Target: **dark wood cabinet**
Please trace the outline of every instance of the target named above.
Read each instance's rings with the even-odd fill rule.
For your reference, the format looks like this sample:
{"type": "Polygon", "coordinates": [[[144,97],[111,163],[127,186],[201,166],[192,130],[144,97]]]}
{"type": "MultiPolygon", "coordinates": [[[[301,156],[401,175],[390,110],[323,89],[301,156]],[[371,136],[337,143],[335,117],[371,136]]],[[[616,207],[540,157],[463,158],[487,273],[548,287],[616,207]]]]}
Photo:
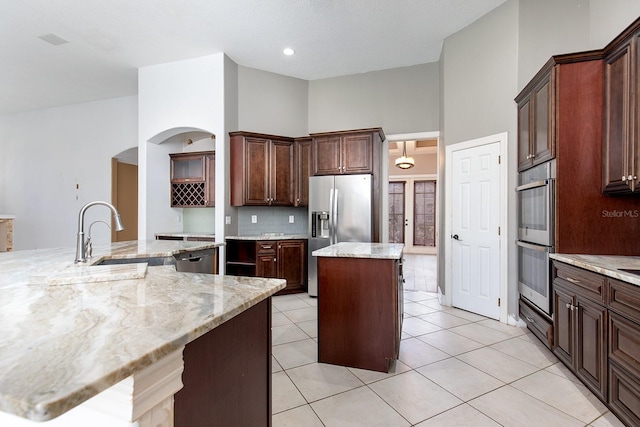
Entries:
{"type": "Polygon", "coordinates": [[[602,191],[606,194],[631,194],[640,192],[640,176],[639,153],[640,149],[639,120],[638,113],[640,106],[640,65],[639,61],[640,25],[636,24],[625,31],[605,49],[604,72],[604,121],[603,146],[602,191]]]}
{"type": "Polygon", "coordinates": [[[226,244],[227,259],[226,264],[226,274],[231,275],[286,279],[287,286],[276,295],[305,292],[307,283],[307,241],[303,239],[261,240],[227,239],[226,244]]]}
{"type": "Polygon", "coordinates": [[[378,130],[364,130],[362,131],[339,132],[327,134],[312,134],[313,139],[314,175],[328,175],[374,173],[374,155],[375,145],[374,138],[380,139],[378,130]]]}
{"type": "Polygon", "coordinates": [[[170,154],[171,207],[215,207],[215,154],[212,150],[205,152],[179,153],[170,154]]]}
{"type": "Polygon", "coordinates": [[[558,262],[554,262],[553,298],[554,304],[554,334],[553,353],[579,377],[587,387],[603,401],[607,401],[608,374],[607,353],[608,324],[607,319],[607,309],[605,308],[606,278],[598,274],[575,268],[558,262]]]}
{"type": "Polygon", "coordinates": [[[384,372],[388,372],[391,362],[398,357],[402,323],[402,281],[399,259],[386,259],[339,257],[318,257],[318,361],[321,362],[384,372]]]}
{"type": "Polygon", "coordinates": [[[271,426],[271,396],[272,392],[271,371],[271,298],[267,298],[185,346],[183,354],[184,368],[182,379],[184,386],[174,397],[174,422],[176,427],[257,426],[271,426]]]}
{"type": "Polygon", "coordinates": [[[313,160],[313,150],[312,139],[310,138],[298,138],[295,140],[294,151],[294,179],[295,183],[294,192],[294,206],[308,206],[309,198],[309,178],[312,174],[313,160]]]}
{"type": "Polygon", "coordinates": [[[294,144],[292,138],[242,132],[231,132],[230,153],[230,179],[231,187],[230,202],[232,206],[294,206],[294,144]]]}
{"type": "Polygon", "coordinates": [[[545,66],[523,90],[516,99],[518,107],[518,167],[520,171],[552,159],[555,155],[555,75],[555,61],[549,61],[545,66]]]}

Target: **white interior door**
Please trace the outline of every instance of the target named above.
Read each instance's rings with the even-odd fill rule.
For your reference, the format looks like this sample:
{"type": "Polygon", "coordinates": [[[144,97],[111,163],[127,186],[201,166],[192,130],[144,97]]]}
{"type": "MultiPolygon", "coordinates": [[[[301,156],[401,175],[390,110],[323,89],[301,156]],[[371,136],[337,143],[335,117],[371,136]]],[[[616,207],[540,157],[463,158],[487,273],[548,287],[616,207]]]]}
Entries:
{"type": "Polygon", "coordinates": [[[451,255],[452,305],[472,312],[496,319],[500,317],[499,299],[500,289],[500,238],[499,232],[500,220],[500,144],[495,142],[452,152],[451,163],[451,255]]]}

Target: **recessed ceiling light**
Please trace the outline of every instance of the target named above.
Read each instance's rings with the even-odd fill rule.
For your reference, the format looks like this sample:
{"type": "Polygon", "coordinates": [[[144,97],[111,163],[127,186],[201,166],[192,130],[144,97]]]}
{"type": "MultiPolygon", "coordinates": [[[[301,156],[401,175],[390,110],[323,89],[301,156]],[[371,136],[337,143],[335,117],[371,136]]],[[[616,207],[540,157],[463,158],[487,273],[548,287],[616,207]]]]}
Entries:
{"type": "Polygon", "coordinates": [[[290,56],[294,54],[296,52],[291,48],[285,48],[283,51],[284,54],[288,56],[290,56]]]}

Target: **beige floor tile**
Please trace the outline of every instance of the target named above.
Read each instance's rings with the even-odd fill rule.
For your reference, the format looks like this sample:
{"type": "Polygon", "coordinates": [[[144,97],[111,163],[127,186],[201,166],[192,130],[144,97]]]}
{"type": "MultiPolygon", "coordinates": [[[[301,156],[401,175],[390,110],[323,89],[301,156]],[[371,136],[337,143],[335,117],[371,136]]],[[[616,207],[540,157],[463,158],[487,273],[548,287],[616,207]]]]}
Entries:
{"type": "Polygon", "coordinates": [[[306,399],[311,402],[321,399],[359,387],[363,386],[363,382],[361,381],[345,367],[319,363],[315,363],[287,370],[288,375],[306,399]]]}
{"type": "Polygon", "coordinates": [[[536,344],[529,341],[522,340],[515,338],[513,338],[490,346],[492,348],[514,357],[520,360],[542,369],[549,367],[558,362],[558,360],[549,349],[545,347],[540,343],[536,344]]]}
{"type": "Polygon", "coordinates": [[[305,307],[307,308],[289,310],[282,313],[293,322],[295,323],[317,319],[317,308],[313,307],[305,307]]]}
{"type": "Polygon", "coordinates": [[[429,292],[419,291],[404,291],[404,299],[412,302],[425,301],[436,299],[437,302],[437,294],[429,292]]]}
{"type": "Polygon", "coordinates": [[[316,415],[309,405],[305,405],[273,415],[272,422],[273,427],[323,427],[324,425],[316,415]]]}
{"type": "Polygon", "coordinates": [[[272,345],[278,345],[286,343],[291,342],[307,339],[310,337],[303,331],[294,324],[289,325],[275,326],[272,327],[272,345]]]}
{"type": "Polygon", "coordinates": [[[487,327],[479,325],[475,323],[468,324],[448,329],[451,330],[450,331],[466,337],[485,345],[490,345],[511,338],[511,336],[487,327]]]}
{"type": "Polygon", "coordinates": [[[286,316],[281,312],[273,312],[272,315],[272,326],[280,326],[292,324],[294,323],[286,316]]]}
{"type": "Polygon", "coordinates": [[[282,312],[299,309],[309,308],[310,306],[309,304],[293,295],[284,295],[286,296],[275,297],[272,301],[272,305],[282,312]]]}
{"type": "Polygon", "coordinates": [[[436,325],[442,328],[451,328],[463,325],[470,323],[470,321],[450,314],[445,311],[437,311],[435,312],[418,316],[420,319],[427,321],[436,325]]]}
{"type": "Polygon", "coordinates": [[[545,371],[569,380],[575,383],[581,384],[581,382],[562,362],[558,361],[557,363],[546,368],[545,367],[545,371]]]}
{"type": "Polygon", "coordinates": [[[483,347],[483,345],[466,337],[456,334],[448,330],[442,330],[420,336],[419,335],[418,339],[450,355],[456,355],[468,352],[483,347]]]}
{"type": "Polygon", "coordinates": [[[273,373],[282,371],[283,369],[281,366],[273,356],[272,354],[272,370],[271,372],[273,373]]]}
{"type": "Polygon", "coordinates": [[[284,371],[272,374],[272,413],[275,414],[307,403],[304,398],[284,371]]]}
{"type": "Polygon", "coordinates": [[[488,347],[483,348],[456,356],[460,360],[506,383],[510,383],[514,381],[539,370],[539,369],[529,364],[516,359],[510,356],[488,347]]]}
{"type": "Polygon", "coordinates": [[[409,314],[412,316],[417,316],[430,313],[436,312],[437,310],[422,304],[419,302],[410,302],[404,304],[404,313],[409,314]]]}
{"type": "Polygon", "coordinates": [[[406,419],[413,424],[417,423],[459,405],[462,401],[425,377],[414,371],[410,371],[369,385],[372,390],[406,419]]]}
{"type": "Polygon", "coordinates": [[[624,425],[612,412],[607,412],[589,425],[593,427],[624,427],[624,425]]]}
{"type": "Polygon", "coordinates": [[[478,324],[493,329],[508,335],[512,337],[516,337],[524,335],[527,333],[527,328],[523,326],[517,326],[505,324],[497,320],[491,319],[487,319],[476,322],[478,324]]]}
{"type": "Polygon", "coordinates": [[[532,399],[529,395],[507,385],[468,402],[472,406],[495,421],[505,426],[530,427],[558,427],[585,426],[582,422],[536,399],[532,399]]]}
{"type": "Polygon", "coordinates": [[[394,360],[390,369],[387,373],[363,369],[353,368],[348,368],[353,374],[357,376],[360,380],[366,384],[368,384],[385,379],[398,374],[411,370],[411,368],[398,360],[394,360]]]}
{"type": "Polygon", "coordinates": [[[416,317],[409,317],[404,319],[402,327],[402,331],[412,336],[418,336],[437,331],[442,329],[442,328],[434,324],[421,319],[416,317]]]}
{"type": "Polygon", "coordinates": [[[483,414],[474,408],[467,404],[463,404],[456,407],[416,425],[416,427],[467,427],[471,426],[476,427],[496,427],[500,425],[483,414]]]}
{"type": "Polygon", "coordinates": [[[439,302],[437,298],[436,298],[424,301],[420,301],[421,304],[434,309],[437,311],[448,311],[452,309],[452,307],[450,306],[441,305],[439,302]]]}
{"type": "Polygon", "coordinates": [[[309,338],[308,339],[272,346],[272,353],[276,360],[284,369],[288,369],[312,363],[317,362],[317,343],[309,338]]]}
{"type": "Polygon", "coordinates": [[[301,322],[296,323],[299,328],[301,329],[308,335],[312,338],[316,338],[318,336],[317,327],[318,324],[317,320],[311,320],[307,321],[301,322]]]}
{"type": "Polygon", "coordinates": [[[512,383],[511,386],[520,390],[584,422],[589,423],[595,420],[608,410],[584,385],[575,383],[545,371],[540,371],[512,383]]]}
{"type": "Polygon", "coordinates": [[[402,362],[413,369],[451,357],[447,354],[428,344],[415,338],[411,338],[401,341],[399,359],[402,362]]]}
{"type": "Polygon", "coordinates": [[[306,295],[306,298],[301,298],[304,302],[313,307],[317,307],[318,303],[318,299],[313,297],[309,297],[308,294],[304,294],[306,295]]]}
{"type": "Polygon", "coordinates": [[[399,427],[410,426],[409,422],[403,418],[377,395],[367,387],[361,387],[356,389],[315,402],[311,404],[313,409],[326,427],[364,426],[371,427],[375,426],[384,427],[399,427]]]}
{"type": "Polygon", "coordinates": [[[449,312],[449,313],[468,320],[475,322],[476,322],[488,319],[485,317],[468,311],[453,307],[448,307],[450,311],[449,312]]]}
{"type": "Polygon", "coordinates": [[[455,358],[451,358],[419,368],[417,371],[452,394],[464,401],[470,400],[504,385],[504,383],[480,370],[473,367],[455,358]]]}

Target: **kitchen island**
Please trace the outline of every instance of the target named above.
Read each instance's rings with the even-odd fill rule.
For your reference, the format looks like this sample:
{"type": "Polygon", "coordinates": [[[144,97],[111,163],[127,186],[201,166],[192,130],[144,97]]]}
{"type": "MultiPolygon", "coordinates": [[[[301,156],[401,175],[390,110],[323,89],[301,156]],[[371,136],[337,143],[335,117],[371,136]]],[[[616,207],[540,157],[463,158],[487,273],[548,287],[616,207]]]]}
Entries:
{"type": "Polygon", "coordinates": [[[318,362],[385,372],[389,372],[392,362],[398,358],[403,316],[403,295],[402,258],[403,244],[343,242],[314,251],[312,255],[317,257],[318,273],[318,362]]]}
{"type": "Polygon", "coordinates": [[[86,265],[74,264],[74,248],[21,251],[0,253],[0,425],[17,426],[43,425],[62,426],[128,426],[135,421],[141,426],[173,425],[175,396],[175,426],[230,425],[224,418],[255,416],[261,419],[245,425],[270,425],[270,339],[270,297],[285,286],[284,280],[213,275],[176,272],[174,265],[151,266],[137,261],[153,257],[168,257],[185,252],[215,248],[223,244],[210,242],[132,241],[93,248],[94,258],[86,265]],[[113,258],[131,259],[135,264],[98,265],[113,258]]]}

